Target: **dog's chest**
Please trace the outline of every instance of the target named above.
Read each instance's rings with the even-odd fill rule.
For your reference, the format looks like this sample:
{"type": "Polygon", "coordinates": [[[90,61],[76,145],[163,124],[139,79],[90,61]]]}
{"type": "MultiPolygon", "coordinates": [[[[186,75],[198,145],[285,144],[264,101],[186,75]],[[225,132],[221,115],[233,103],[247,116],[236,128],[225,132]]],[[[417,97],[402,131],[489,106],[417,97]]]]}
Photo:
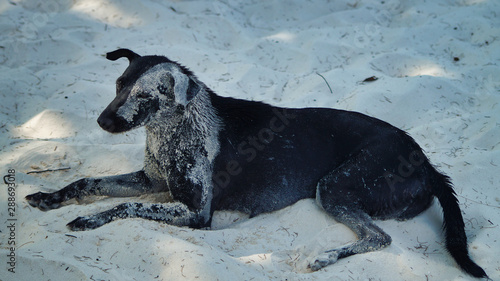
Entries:
{"type": "Polygon", "coordinates": [[[205,184],[208,173],[211,173],[211,169],[213,158],[213,140],[208,140],[206,136],[188,128],[181,126],[166,128],[153,128],[147,129],[146,153],[145,170],[150,174],[154,174],[171,184],[176,184],[187,181],[198,184],[205,184]]]}

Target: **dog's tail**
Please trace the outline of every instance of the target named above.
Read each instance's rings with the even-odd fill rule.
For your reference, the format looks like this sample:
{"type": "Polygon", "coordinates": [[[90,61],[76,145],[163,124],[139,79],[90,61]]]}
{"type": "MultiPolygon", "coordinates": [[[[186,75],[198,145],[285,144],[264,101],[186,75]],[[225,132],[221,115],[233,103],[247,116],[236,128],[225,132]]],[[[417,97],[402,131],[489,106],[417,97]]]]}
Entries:
{"type": "Polygon", "coordinates": [[[488,278],[484,270],[473,261],[469,256],[467,245],[467,239],[464,228],[465,226],[464,222],[458,203],[455,191],[454,191],[449,177],[440,173],[433,168],[432,169],[432,184],[435,196],[437,197],[442,207],[444,220],[443,225],[445,233],[446,247],[448,251],[462,269],[467,273],[478,278],[488,278]]]}

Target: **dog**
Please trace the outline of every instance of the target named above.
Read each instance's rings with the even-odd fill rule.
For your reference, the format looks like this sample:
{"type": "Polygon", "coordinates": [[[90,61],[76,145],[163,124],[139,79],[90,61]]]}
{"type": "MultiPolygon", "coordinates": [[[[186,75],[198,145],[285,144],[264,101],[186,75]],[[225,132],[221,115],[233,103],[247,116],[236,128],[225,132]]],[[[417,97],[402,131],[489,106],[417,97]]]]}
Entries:
{"type": "Polygon", "coordinates": [[[163,56],[141,56],[128,49],[120,49],[106,54],[107,59],[114,60],[125,57],[129,60],[129,66],[116,82],[116,96],[98,118],[99,127],[111,133],[122,133],[144,125],[147,135],[143,170],[127,174],[107,177],[80,179],[53,193],[35,193],[25,197],[30,205],[44,211],[61,207],[62,203],[74,198],[80,199],[91,195],[108,196],[131,196],[168,191],[174,202],[152,204],[140,203],[124,203],[101,213],[76,218],[67,225],[72,231],[91,230],[118,219],[131,218],[142,218],[179,226],[202,228],[210,226],[213,212],[217,210],[234,210],[246,213],[251,217],[283,208],[305,198],[315,198],[318,204],[336,220],[350,228],[358,237],[357,241],[344,247],[325,251],[310,263],[310,269],[318,270],[348,256],[382,249],[391,244],[391,237],[374,223],[375,219],[407,220],[416,216],[428,208],[436,197],[443,209],[446,248],[464,272],[476,277],[488,277],[483,269],[471,260],[468,251],[463,219],[450,179],[432,166],[420,147],[407,133],[381,120],[355,112],[321,108],[296,109],[275,107],[264,103],[219,96],[204,84],[187,68],[163,56]]]}

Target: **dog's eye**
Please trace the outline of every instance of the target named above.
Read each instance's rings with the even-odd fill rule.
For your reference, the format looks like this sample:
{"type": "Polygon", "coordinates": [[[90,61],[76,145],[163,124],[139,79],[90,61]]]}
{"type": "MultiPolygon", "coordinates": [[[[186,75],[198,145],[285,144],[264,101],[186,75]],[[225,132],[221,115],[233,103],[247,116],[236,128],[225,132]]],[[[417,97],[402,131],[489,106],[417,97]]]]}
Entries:
{"type": "Polygon", "coordinates": [[[117,79],[116,83],[116,87],[117,91],[119,91],[123,88],[123,84],[124,84],[122,79],[118,78],[120,79],[117,79]]]}
{"type": "Polygon", "coordinates": [[[160,85],[157,87],[160,93],[164,95],[167,95],[168,91],[168,88],[167,87],[163,85],[160,85]]]}
{"type": "Polygon", "coordinates": [[[145,99],[149,98],[149,95],[148,94],[144,92],[141,92],[137,94],[137,98],[141,99],[145,99]]]}

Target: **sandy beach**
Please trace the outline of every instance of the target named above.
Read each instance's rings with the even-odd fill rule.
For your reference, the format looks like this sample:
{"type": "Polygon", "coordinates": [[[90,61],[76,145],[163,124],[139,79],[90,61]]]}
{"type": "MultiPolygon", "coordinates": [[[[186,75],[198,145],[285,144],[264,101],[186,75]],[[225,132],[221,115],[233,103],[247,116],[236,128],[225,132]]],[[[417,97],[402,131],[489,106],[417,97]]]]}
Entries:
{"type": "Polygon", "coordinates": [[[216,212],[211,230],[197,230],[138,219],[120,220],[91,231],[71,232],[65,225],[77,217],[101,212],[123,202],[162,202],[168,195],[133,198],[96,198],[95,202],[81,202],[44,212],[30,206],[23,197],[36,191],[53,192],[82,177],[96,177],[126,173],[142,169],[145,138],[144,128],[113,136],[100,128],[95,120],[115,95],[115,81],[129,64],[126,60],[108,61],[103,55],[118,48],[128,48],[142,55],[164,55],[186,66],[219,95],[259,101],[286,107],[323,107],[357,111],[386,121],[408,132],[423,148],[433,164],[452,178],[464,218],[471,256],[493,280],[500,280],[500,191],[499,187],[500,143],[500,1],[486,0],[426,1],[385,0],[307,1],[238,1],[12,0],[0,2],[0,172],[9,176],[0,193],[0,280],[391,280],[472,280],[456,264],[444,247],[441,206],[436,201],[430,209],[410,221],[376,221],[392,237],[393,243],[383,250],[349,257],[314,273],[306,267],[316,254],[356,241],[354,233],[321,210],[312,199],[306,199],[284,209],[249,219],[232,212],[216,212]]]}

